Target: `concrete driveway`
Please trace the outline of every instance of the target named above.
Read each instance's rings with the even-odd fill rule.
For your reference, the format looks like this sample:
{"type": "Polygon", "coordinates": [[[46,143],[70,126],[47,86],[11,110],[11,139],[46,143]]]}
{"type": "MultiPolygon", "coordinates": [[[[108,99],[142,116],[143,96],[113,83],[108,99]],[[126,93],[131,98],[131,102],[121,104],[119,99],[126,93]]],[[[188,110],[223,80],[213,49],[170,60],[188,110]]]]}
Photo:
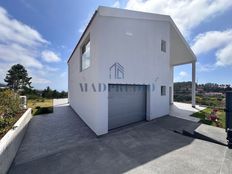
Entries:
{"type": "Polygon", "coordinates": [[[192,115],[192,114],[200,111],[206,109],[206,107],[202,106],[196,105],[194,109],[192,106],[192,104],[187,103],[175,102],[171,105],[170,106],[170,115],[176,117],[184,119],[195,122],[199,122],[201,120],[198,118],[190,116],[192,115]]]}
{"type": "Polygon", "coordinates": [[[101,173],[158,173],[178,174],[195,173],[214,174],[222,173],[227,174],[232,173],[232,151],[223,146],[216,144],[184,136],[178,133],[174,133],[172,129],[175,125],[169,126],[166,124],[177,122],[176,126],[188,125],[192,122],[173,117],[167,117],[150,122],[146,122],[129,126],[121,129],[115,130],[106,135],[97,138],[95,135],[72,110],[64,100],[54,100],[55,109],[53,114],[44,115],[34,117],[31,122],[22,144],[18,152],[9,172],[11,174],[23,173],[26,174],[43,174],[86,173],[90,174],[101,173]]]}

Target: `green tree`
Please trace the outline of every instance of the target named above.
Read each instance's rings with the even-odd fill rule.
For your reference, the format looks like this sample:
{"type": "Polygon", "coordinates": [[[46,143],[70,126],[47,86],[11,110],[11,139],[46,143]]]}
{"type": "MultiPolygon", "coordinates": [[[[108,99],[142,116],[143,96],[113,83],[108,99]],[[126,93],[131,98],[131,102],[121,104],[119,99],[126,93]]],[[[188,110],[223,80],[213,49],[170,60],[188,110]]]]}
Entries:
{"type": "Polygon", "coordinates": [[[57,90],[53,90],[53,95],[52,93],[53,98],[59,98],[60,96],[59,92],[57,90]]]}
{"type": "Polygon", "coordinates": [[[26,87],[32,88],[30,80],[33,78],[29,77],[27,71],[23,65],[17,64],[15,65],[13,65],[9,71],[8,69],[8,72],[4,80],[7,84],[8,87],[15,90],[16,91],[20,89],[22,89],[26,87]]]}
{"type": "Polygon", "coordinates": [[[42,95],[43,98],[53,98],[53,92],[49,86],[47,88],[43,90],[42,95]]]}

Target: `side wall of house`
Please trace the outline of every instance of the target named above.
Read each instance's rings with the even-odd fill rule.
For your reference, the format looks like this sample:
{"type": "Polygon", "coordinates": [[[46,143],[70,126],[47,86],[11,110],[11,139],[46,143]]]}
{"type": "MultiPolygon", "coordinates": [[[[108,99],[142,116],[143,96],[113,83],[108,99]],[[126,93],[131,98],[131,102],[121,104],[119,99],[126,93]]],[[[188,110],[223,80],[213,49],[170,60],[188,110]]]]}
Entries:
{"type": "Polygon", "coordinates": [[[90,32],[91,63],[90,67],[82,72],[80,72],[80,49],[82,44],[78,47],[69,62],[69,101],[71,106],[76,112],[97,135],[108,133],[108,84],[133,84],[146,85],[150,86],[147,98],[147,120],[149,120],[169,114],[170,99],[169,92],[169,87],[172,87],[173,68],[170,65],[170,23],[158,21],[115,17],[97,15],[90,26],[85,36],[82,40],[83,42],[90,32]],[[124,79],[118,79],[110,78],[110,72],[109,68],[116,62],[120,63],[124,68],[124,79]],[[166,40],[166,52],[161,52],[161,40],[166,40]],[[92,83],[96,88],[100,83],[105,89],[95,91],[92,87],[92,83]],[[166,96],[161,96],[161,86],[166,86],[166,96]],[[80,83],[81,85],[87,84],[88,88],[87,92],[81,91],[80,83]],[[155,88],[153,91],[153,84],[155,88]]]}
{"type": "MultiPolygon", "coordinates": [[[[102,111],[97,107],[101,101],[99,101],[99,95],[93,88],[92,84],[98,84],[98,76],[99,78],[98,67],[99,67],[98,62],[99,61],[96,57],[97,53],[97,47],[96,33],[94,29],[97,20],[93,20],[90,26],[82,40],[72,56],[68,64],[68,79],[69,101],[70,105],[73,109],[91,129],[98,135],[106,133],[104,126],[105,124],[99,128],[98,121],[99,123],[99,113],[102,111]],[[90,37],[90,48],[91,62],[90,67],[82,71],[81,70],[81,48],[86,40],[89,35],[90,37]],[[85,87],[87,87],[87,91],[85,91],[85,87]]],[[[101,120],[103,122],[107,120],[101,120]]]]}
{"type": "MultiPolygon", "coordinates": [[[[97,43],[97,55],[95,55],[99,66],[99,82],[106,84],[131,84],[150,85],[150,90],[147,97],[147,120],[149,120],[169,114],[170,99],[169,92],[169,87],[172,87],[172,78],[173,70],[170,64],[170,50],[169,46],[170,24],[166,22],[147,20],[142,20],[126,18],[99,16],[95,28],[97,43]],[[116,62],[117,62],[124,67],[124,79],[118,79],[110,78],[110,72],[109,68],[116,62]],[[165,40],[167,44],[166,53],[161,51],[161,40],[165,40]],[[161,96],[161,86],[166,86],[166,96],[161,96]],[[152,87],[153,83],[155,87],[154,92],[152,87]]],[[[107,129],[102,132],[108,131],[108,91],[98,93],[99,99],[99,103],[98,107],[101,112],[97,124],[100,128],[103,124],[103,128],[107,128],[107,129]],[[107,120],[107,122],[102,122],[102,120],[107,120]]]]}

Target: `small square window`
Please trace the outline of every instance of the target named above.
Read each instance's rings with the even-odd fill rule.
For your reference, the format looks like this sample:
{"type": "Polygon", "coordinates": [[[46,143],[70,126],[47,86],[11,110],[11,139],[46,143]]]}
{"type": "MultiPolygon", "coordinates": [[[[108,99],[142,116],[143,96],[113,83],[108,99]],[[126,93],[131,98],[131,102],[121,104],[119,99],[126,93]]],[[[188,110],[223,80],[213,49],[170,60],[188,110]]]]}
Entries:
{"type": "Polygon", "coordinates": [[[161,86],[161,96],[166,96],[166,86],[161,86]]]}
{"type": "Polygon", "coordinates": [[[162,52],[166,52],[166,41],[162,40],[161,41],[161,50],[162,52]]]}

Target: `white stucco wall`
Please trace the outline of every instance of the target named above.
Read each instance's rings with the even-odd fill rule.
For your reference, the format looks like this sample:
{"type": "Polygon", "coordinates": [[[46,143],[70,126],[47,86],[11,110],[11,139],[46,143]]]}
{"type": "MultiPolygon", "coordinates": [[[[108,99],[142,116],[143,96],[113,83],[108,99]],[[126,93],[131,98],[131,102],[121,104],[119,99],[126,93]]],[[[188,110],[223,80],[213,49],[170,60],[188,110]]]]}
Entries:
{"type": "Polygon", "coordinates": [[[109,84],[155,84],[155,91],[150,91],[149,94],[147,106],[147,119],[149,120],[169,114],[169,87],[172,87],[173,73],[173,69],[170,63],[170,24],[166,21],[158,21],[150,20],[115,17],[97,15],[86,33],[86,37],[90,32],[91,58],[91,66],[82,72],[80,72],[80,48],[81,44],[79,45],[69,62],[69,97],[70,105],[96,134],[99,135],[104,134],[108,132],[108,90],[101,92],[94,92],[91,88],[86,92],[81,92],[79,83],[87,83],[89,88],[92,83],[96,85],[100,83],[109,84]],[[109,67],[118,61],[125,69],[124,79],[109,79],[109,67]],[[165,40],[167,44],[167,53],[161,52],[161,40],[165,40]],[[166,96],[161,96],[161,85],[166,86],[166,96]]]}
{"type": "MultiPolygon", "coordinates": [[[[81,54],[80,51],[80,47],[78,47],[75,51],[71,59],[68,64],[69,68],[69,81],[68,85],[69,93],[69,101],[71,106],[75,111],[86,123],[92,130],[98,134],[101,134],[98,130],[96,123],[98,119],[98,115],[97,112],[99,111],[97,105],[98,102],[97,93],[91,90],[89,90],[86,92],[82,92],[81,89],[80,84],[88,84],[89,88],[89,84],[96,83],[99,76],[98,73],[98,64],[96,59],[95,58],[95,40],[94,32],[92,31],[95,25],[95,21],[93,21],[93,22],[83,39],[83,42],[89,33],[90,35],[91,40],[90,44],[91,64],[89,68],[84,70],[80,73],[80,58],[81,54]]],[[[80,42],[80,46],[82,45],[82,42],[80,42]]]]}
{"type": "Polygon", "coordinates": [[[11,129],[6,133],[2,139],[0,139],[0,174],[6,174],[11,165],[20,146],[29,123],[32,118],[31,109],[30,107],[20,118],[14,125],[14,129],[11,129]]]}
{"type": "MultiPolygon", "coordinates": [[[[143,20],[122,18],[106,17],[102,16],[98,18],[98,22],[95,30],[100,32],[97,33],[98,47],[98,54],[96,58],[98,59],[100,65],[99,69],[100,73],[100,82],[108,83],[131,84],[155,84],[155,91],[150,91],[150,111],[148,111],[149,115],[149,119],[152,119],[169,114],[169,86],[172,86],[172,67],[170,67],[169,50],[169,22],[162,22],[147,20],[143,20]],[[123,80],[113,79],[109,79],[109,67],[116,62],[118,62],[125,68],[125,76],[123,80]],[[165,40],[167,43],[167,52],[165,53],[160,51],[161,45],[161,40],[165,40]],[[160,90],[162,84],[167,87],[166,96],[161,96],[161,92],[160,90]],[[100,27],[104,25],[104,28],[100,27]]],[[[105,113],[100,115],[108,118],[108,102],[107,97],[108,93],[109,92],[101,93],[102,104],[101,109],[105,113]]]]}

